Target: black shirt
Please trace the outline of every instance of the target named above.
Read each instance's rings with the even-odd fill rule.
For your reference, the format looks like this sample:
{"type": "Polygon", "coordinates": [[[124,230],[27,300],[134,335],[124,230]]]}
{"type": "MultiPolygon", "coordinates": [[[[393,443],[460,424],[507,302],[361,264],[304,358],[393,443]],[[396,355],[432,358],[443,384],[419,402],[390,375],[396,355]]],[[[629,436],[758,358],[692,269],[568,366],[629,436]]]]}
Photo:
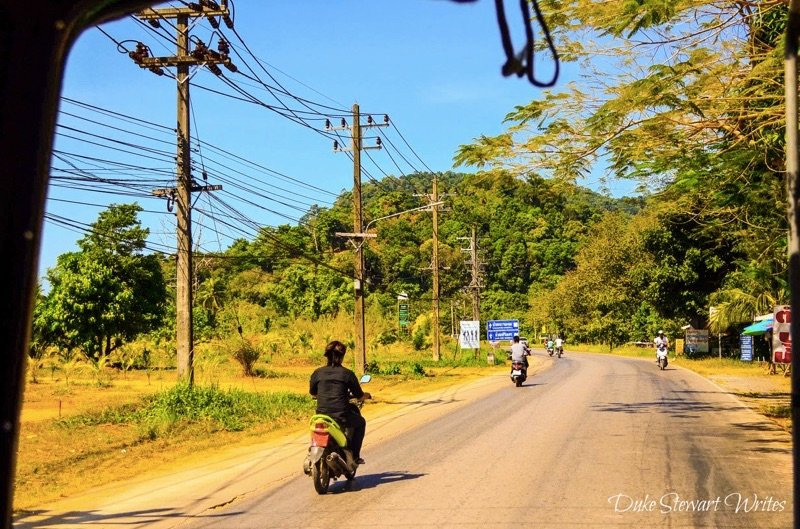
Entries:
{"type": "Polygon", "coordinates": [[[342,366],[325,366],[317,369],[312,373],[310,381],[310,394],[317,397],[317,413],[325,414],[337,419],[344,419],[350,397],[361,398],[364,394],[358,380],[352,371],[342,366]]]}

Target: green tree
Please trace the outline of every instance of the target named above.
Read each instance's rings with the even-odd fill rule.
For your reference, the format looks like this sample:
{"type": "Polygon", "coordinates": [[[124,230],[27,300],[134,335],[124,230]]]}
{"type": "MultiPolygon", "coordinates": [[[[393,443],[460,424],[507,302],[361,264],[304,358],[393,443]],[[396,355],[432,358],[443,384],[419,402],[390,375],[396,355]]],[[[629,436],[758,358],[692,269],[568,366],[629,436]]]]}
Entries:
{"type": "MultiPolygon", "coordinates": [[[[637,236],[640,251],[619,269],[625,282],[637,295],[600,288],[609,297],[604,310],[588,316],[599,326],[625,333],[624,309],[612,299],[625,300],[639,325],[682,321],[705,326],[710,296],[737,318],[751,312],[740,307],[764,306],[759,300],[779,299],[786,288],[786,216],[782,174],[784,163],[782,36],[787,15],[785,2],[734,2],[645,0],[602,2],[587,0],[543,0],[542,4],[563,59],[582,63],[582,79],[517,107],[506,116],[507,129],[497,136],[477,138],[473,144],[460,147],[455,159],[457,163],[506,171],[521,178],[542,177],[569,183],[587,175],[638,180],[642,192],[651,196],[646,207],[653,222],[637,236]]],[[[540,273],[534,263],[531,277],[544,281],[560,281],[557,273],[540,273]]],[[[571,275],[563,280],[572,288],[580,288],[585,281],[571,275]]],[[[577,268],[598,269],[584,258],[577,268]]],[[[531,287],[535,299],[544,295],[535,284],[531,287]]],[[[553,264],[555,254],[543,260],[553,264]]],[[[542,255],[540,246],[528,245],[542,255]]]]}
{"type": "Polygon", "coordinates": [[[112,205],[100,214],[85,237],[78,242],[80,251],[63,254],[57,260],[56,266],[46,272],[50,290],[37,309],[36,325],[47,335],[56,337],[56,344],[65,349],[80,348],[90,359],[99,360],[124,343],[159,326],[165,312],[166,288],[158,256],[143,254],[148,230],[142,227],[137,217],[142,207],[134,205],[112,205]]]}

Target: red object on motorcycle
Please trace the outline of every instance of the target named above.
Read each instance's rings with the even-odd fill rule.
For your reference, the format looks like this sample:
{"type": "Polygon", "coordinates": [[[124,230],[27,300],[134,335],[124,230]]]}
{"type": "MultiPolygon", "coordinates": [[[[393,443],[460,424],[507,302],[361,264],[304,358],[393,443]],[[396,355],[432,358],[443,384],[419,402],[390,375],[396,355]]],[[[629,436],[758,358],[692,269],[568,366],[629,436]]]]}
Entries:
{"type": "Polygon", "coordinates": [[[316,423],[313,431],[311,437],[311,446],[316,447],[327,447],[329,443],[330,435],[328,432],[327,425],[324,423],[316,423]]]}

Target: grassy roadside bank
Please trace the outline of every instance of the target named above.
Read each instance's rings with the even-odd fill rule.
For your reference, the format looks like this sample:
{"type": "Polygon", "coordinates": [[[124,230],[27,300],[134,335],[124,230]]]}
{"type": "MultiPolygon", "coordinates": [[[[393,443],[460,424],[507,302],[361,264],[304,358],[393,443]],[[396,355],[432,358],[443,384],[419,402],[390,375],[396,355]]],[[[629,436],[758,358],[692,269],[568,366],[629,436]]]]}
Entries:
{"type": "MultiPolygon", "coordinates": [[[[71,377],[69,385],[60,377],[40,377],[37,383],[29,383],[26,389],[16,475],[15,511],[23,511],[112,482],[133,479],[156,470],[161,473],[205,461],[228,449],[259,444],[301,429],[315,407],[307,392],[309,375],[318,365],[294,360],[283,365],[272,365],[264,377],[242,377],[235,365],[220,366],[213,382],[198,383],[195,393],[177,385],[175,372],[170,369],[148,374],[133,372],[115,377],[110,385],[100,386],[91,378],[71,377]]],[[[466,382],[504,368],[483,366],[433,367],[415,362],[409,365],[384,362],[372,367],[381,371],[366,388],[377,397],[369,408],[378,410],[383,403],[397,401],[410,394],[429,391],[466,382]]]]}
{"type": "MultiPolygon", "coordinates": [[[[295,359],[283,363],[273,363],[257,377],[242,377],[234,364],[218,366],[214,379],[198,381],[198,386],[208,393],[202,399],[188,399],[177,386],[175,372],[171,370],[143,373],[114,374],[109,385],[98,385],[94,377],[71,377],[69,384],[60,376],[43,377],[26,387],[16,484],[15,510],[31,510],[54,500],[112,482],[133,479],[156,470],[161,473],[203,462],[227,449],[259,444],[302,429],[314,405],[306,395],[308,379],[317,363],[295,359]],[[237,420],[226,422],[232,414],[237,420]]],[[[456,385],[506,370],[505,366],[490,367],[480,363],[434,367],[432,362],[420,361],[382,361],[374,366],[379,372],[367,389],[377,397],[371,411],[414,394],[456,385]]],[[[784,405],[788,405],[789,378],[778,375],[768,375],[764,367],[731,360],[670,358],[671,363],[696,371],[736,394],[755,409],[788,428],[790,420],[779,417],[784,405]]],[[[626,356],[650,358],[650,350],[621,351],[626,356]]]]}

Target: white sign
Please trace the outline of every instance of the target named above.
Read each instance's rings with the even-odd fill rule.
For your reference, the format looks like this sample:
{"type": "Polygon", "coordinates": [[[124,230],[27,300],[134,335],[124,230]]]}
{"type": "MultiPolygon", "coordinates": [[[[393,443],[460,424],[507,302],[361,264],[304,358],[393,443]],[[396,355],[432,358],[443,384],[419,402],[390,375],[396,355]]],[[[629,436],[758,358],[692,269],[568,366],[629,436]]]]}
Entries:
{"type": "Polygon", "coordinates": [[[479,349],[480,343],[480,321],[467,320],[460,322],[459,346],[463,349],[479,349]]]}

